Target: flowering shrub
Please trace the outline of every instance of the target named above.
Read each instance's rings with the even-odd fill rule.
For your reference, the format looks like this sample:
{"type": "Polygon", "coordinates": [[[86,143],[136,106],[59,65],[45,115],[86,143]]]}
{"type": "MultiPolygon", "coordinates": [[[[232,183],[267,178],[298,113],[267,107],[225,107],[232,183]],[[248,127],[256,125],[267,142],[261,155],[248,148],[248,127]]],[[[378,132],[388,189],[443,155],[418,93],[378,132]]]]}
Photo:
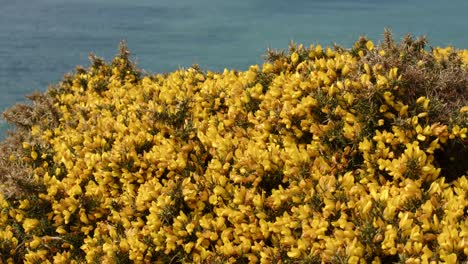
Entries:
{"type": "Polygon", "coordinates": [[[45,93],[30,96],[33,106],[16,105],[4,113],[4,117],[18,128],[0,146],[0,263],[154,263],[426,263],[466,261],[468,256],[468,139],[468,51],[445,48],[426,49],[426,41],[408,36],[397,44],[388,31],[380,45],[361,37],[352,48],[291,45],[288,52],[268,51],[265,64],[252,66],[245,71],[204,72],[196,66],[166,74],[149,75],[141,73],[130,60],[124,44],[119,55],[109,64],[93,55],[90,69],[79,68],[45,93]]]}

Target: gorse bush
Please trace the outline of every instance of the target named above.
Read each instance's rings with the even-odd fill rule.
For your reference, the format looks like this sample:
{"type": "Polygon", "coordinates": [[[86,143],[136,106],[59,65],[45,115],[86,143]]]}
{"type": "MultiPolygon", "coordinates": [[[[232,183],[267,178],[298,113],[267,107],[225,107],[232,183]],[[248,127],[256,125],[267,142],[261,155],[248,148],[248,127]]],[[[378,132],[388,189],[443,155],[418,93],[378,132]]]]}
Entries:
{"type": "Polygon", "coordinates": [[[365,38],[359,39],[352,48],[291,45],[288,51],[268,51],[263,66],[252,66],[246,71],[225,70],[221,72],[204,71],[196,66],[162,75],[143,74],[131,61],[125,44],[110,64],[93,55],[89,69],[79,68],[45,93],[30,95],[33,105],[15,105],[4,113],[4,118],[17,127],[0,146],[0,263],[360,263],[454,263],[468,261],[468,139],[468,51],[452,48],[428,48],[425,38],[415,39],[408,35],[398,44],[387,31],[379,45],[365,38]]]}

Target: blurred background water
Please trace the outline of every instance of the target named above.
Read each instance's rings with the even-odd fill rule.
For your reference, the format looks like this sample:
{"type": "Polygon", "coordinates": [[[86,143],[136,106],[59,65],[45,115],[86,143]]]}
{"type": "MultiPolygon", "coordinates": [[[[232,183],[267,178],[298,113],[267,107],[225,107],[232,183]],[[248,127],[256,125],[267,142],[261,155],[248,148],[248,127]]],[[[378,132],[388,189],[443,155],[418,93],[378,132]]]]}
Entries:
{"type": "MultiPolygon", "coordinates": [[[[133,57],[139,67],[150,73],[171,71],[197,63],[202,69],[220,71],[227,67],[245,71],[249,65],[262,63],[266,48],[281,49],[287,48],[289,40],[306,45],[319,43],[325,46],[335,44],[349,47],[363,34],[377,42],[381,39],[385,27],[390,28],[398,40],[408,32],[416,36],[427,35],[430,46],[444,46],[451,45],[464,49],[468,49],[468,20],[466,16],[468,0],[391,0],[249,0],[227,1],[201,0],[66,0],[0,0],[0,112],[16,103],[26,103],[24,96],[34,91],[44,91],[51,85],[58,83],[65,73],[73,71],[76,65],[89,66],[88,56],[91,51],[109,61],[117,54],[119,41],[126,40],[133,57]]],[[[4,137],[7,126],[2,119],[0,123],[0,138],[4,137]]]]}

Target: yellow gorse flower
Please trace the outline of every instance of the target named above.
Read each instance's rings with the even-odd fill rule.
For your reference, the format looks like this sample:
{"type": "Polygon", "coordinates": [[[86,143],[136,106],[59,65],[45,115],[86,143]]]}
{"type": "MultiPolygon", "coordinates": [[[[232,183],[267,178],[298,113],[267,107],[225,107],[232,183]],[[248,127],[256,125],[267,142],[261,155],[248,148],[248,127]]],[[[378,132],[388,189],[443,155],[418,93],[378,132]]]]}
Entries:
{"type": "MultiPolygon", "coordinates": [[[[264,66],[253,65],[244,71],[205,72],[195,66],[165,74],[144,75],[133,66],[125,49],[109,64],[96,58],[90,69],[80,69],[51,94],[58,116],[54,127],[43,123],[33,124],[17,152],[8,154],[6,162],[25,165],[36,188],[19,198],[0,195],[0,254],[24,255],[24,261],[70,263],[79,261],[114,263],[122,260],[138,263],[167,262],[234,262],[266,263],[302,260],[329,262],[345,260],[350,263],[380,263],[398,254],[411,263],[428,263],[440,260],[450,263],[466,260],[468,235],[466,220],[468,182],[465,174],[450,169],[446,163],[457,167],[445,154],[453,148],[463,147],[466,139],[465,107],[458,107],[449,121],[434,117],[440,102],[424,92],[410,89],[406,69],[397,65],[411,49],[395,51],[365,39],[357,42],[351,50],[316,45],[291,47],[289,54],[271,52],[264,66]]],[[[466,68],[465,52],[439,48],[430,52],[421,50],[411,69],[422,69],[430,62],[437,68],[451,62],[458,55],[466,68]]]]}

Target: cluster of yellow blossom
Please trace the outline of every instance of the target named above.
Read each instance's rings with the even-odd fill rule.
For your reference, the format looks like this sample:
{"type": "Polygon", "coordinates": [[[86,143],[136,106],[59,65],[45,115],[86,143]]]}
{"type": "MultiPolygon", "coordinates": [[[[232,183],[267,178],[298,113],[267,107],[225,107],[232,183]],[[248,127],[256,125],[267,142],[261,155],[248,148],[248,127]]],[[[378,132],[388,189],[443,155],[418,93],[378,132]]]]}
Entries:
{"type": "MultiPolygon", "coordinates": [[[[106,263],[174,263],[234,263],[238,262],[261,263],[381,263],[401,261],[407,263],[456,263],[468,259],[468,179],[464,172],[449,181],[439,157],[446,147],[456,143],[466,148],[468,127],[466,122],[467,106],[459,108],[459,119],[433,122],[430,94],[406,100],[409,89],[397,67],[369,59],[371,55],[386,57],[391,51],[362,40],[351,50],[323,48],[319,45],[292,47],[289,55],[279,55],[261,66],[255,65],[244,71],[203,72],[196,66],[162,75],[144,76],[131,64],[125,49],[110,65],[95,57],[89,70],[79,69],[50,93],[60,114],[59,125],[54,127],[33,126],[30,133],[38,140],[23,143],[24,161],[29,167],[38,189],[28,197],[5,198],[0,193],[0,262],[55,263],[101,262],[106,263]]],[[[466,68],[467,51],[439,48],[425,54],[441,64],[452,59],[448,54],[459,54],[466,68]]]]}

